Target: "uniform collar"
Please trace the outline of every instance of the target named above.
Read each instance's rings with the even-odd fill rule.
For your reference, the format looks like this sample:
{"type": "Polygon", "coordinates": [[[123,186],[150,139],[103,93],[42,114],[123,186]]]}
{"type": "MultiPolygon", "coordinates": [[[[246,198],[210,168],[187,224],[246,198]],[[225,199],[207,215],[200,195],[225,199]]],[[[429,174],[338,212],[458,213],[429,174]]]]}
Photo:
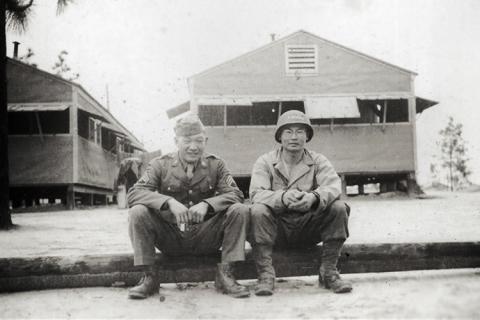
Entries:
{"type": "Polygon", "coordinates": [[[275,156],[273,163],[274,168],[282,175],[289,188],[297,181],[303,176],[310,171],[310,168],[314,163],[313,159],[310,153],[307,149],[304,149],[302,157],[298,164],[295,166],[295,170],[292,170],[289,175],[285,166],[284,162],[281,157],[282,152],[282,148],[278,148],[276,151],[275,156]]]}
{"type": "MultiPolygon", "coordinates": [[[[171,164],[173,167],[180,166],[182,167],[182,169],[186,170],[187,166],[187,164],[184,160],[180,158],[178,151],[175,154],[174,152],[173,160],[171,164]]],[[[206,159],[208,155],[209,154],[204,153],[200,159],[194,164],[194,169],[196,169],[199,164],[202,168],[206,168],[208,167],[206,159]]]]}
{"type": "Polygon", "coordinates": [[[186,166],[187,166],[186,162],[182,160],[179,156],[178,152],[176,152],[173,157],[173,160],[171,164],[172,168],[172,173],[186,185],[192,186],[198,183],[208,176],[208,164],[206,158],[209,155],[204,153],[204,154],[195,165],[194,176],[190,181],[186,175],[186,166]]]}
{"type": "MultiPolygon", "coordinates": [[[[308,149],[304,148],[303,152],[302,157],[299,163],[303,163],[306,165],[310,166],[314,164],[313,158],[311,154],[308,149]]],[[[278,164],[282,163],[282,158],[281,158],[283,147],[281,147],[276,150],[275,151],[274,159],[273,161],[273,165],[276,166],[278,164]]]]}

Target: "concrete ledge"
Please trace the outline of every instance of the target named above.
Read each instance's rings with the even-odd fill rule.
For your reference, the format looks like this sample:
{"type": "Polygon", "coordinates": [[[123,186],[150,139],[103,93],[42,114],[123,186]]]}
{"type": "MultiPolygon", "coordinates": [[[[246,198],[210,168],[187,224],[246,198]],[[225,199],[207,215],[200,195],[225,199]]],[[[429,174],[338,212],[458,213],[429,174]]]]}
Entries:
{"type": "MultiPolygon", "coordinates": [[[[101,255],[24,258],[0,258],[0,292],[9,292],[44,289],[101,286],[110,286],[116,282],[123,283],[128,286],[135,284],[142,275],[134,268],[132,255],[101,255]]],[[[456,243],[414,243],[392,244],[360,244],[346,245],[338,266],[342,273],[360,273],[417,270],[480,267],[480,242],[460,242],[456,243]]],[[[220,255],[192,257],[170,257],[158,253],[157,258],[161,281],[165,283],[210,281],[214,279],[215,266],[220,260],[220,255]]],[[[315,248],[276,252],[273,258],[278,277],[313,275],[317,273],[322,248],[319,246],[315,248]]],[[[250,252],[245,262],[238,263],[237,274],[238,279],[249,279],[256,278],[255,270],[250,252]]]]}

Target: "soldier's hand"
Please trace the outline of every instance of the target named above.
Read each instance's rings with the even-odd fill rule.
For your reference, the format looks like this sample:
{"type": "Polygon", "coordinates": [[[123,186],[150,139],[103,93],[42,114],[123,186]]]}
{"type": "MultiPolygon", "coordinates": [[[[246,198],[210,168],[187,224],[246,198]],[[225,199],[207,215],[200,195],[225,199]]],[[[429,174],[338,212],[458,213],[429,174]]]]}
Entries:
{"type": "Polygon", "coordinates": [[[199,203],[193,206],[188,209],[188,214],[189,220],[193,222],[194,223],[199,223],[203,222],[204,218],[208,211],[209,207],[208,203],[204,202],[199,202],[199,203]]]}
{"type": "Polygon", "coordinates": [[[177,224],[179,225],[182,223],[187,223],[188,221],[188,209],[184,205],[173,198],[170,198],[167,202],[169,209],[175,217],[177,224]]]}
{"type": "Polygon", "coordinates": [[[302,198],[295,202],[291,203],[288,207],[289,209],[294,210],[300,212],[308,212],[312,207],[316,201],[317,200],[316,196],[312,193],[305,193],[302,198]]]}
{"type": "Polygon", "coordinates": [[[285,205],[290,208],[290,205],[297,202],[301,199],[302,199],[305,194],[307,194],[303,191],[301,191],[294,189],[290,189],[292,190],[287,190],[283,195],[283,196],[282,200],[285,205]]]}

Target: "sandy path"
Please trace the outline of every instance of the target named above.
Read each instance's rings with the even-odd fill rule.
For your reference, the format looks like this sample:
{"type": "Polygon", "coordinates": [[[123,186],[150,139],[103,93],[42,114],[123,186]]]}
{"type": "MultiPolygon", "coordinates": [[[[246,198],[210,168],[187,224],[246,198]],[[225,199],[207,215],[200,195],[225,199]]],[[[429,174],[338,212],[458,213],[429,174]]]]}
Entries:
{"type": "MultiPolygon", "coordinates": [[[[354,290],[351,294],[337,295],[323,289],[318,289],[315,277],[286,278],[286,282],[278,283],[275,295],[271,297],[259,297],[253,296],[247,299],[234,299],[224,295],[217,294],[212,287],[212,283],[200,283],[182,290],[172,284],[162,285],[162,292],[166,297],[165,302],[159,302],[158,295],[142,301],[133,301],[126,298],[126,288],[92,288],[53,290],[7,294],[0,294],[0,318],[175,318],[179,319],[194,318],[215,318],[219,319],[250,318],[270,319],[275,318],[299,318],[303,319],[320,318],[459,318],[480,319],[480,269],[459,269],[455,270],[421,271],[363,274],[351,274],[344,276],[354,283],[354,290]]],[[[253,281],[242,282],[251,285],[253,281]]]]}

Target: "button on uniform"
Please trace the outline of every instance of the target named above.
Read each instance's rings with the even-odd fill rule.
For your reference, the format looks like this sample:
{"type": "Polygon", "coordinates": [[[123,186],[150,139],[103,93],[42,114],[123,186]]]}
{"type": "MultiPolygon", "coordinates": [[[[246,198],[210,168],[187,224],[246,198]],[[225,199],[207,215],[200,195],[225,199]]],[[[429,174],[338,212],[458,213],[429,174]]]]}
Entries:
{"type": "Polygon", "coordinates": [[[192,206],[194,205],[193,201],[191,201],[188,203],[190,208],[192,206]]]}
{"type": "Polygon", "coordinates": [[[193,192],[194,191],[190,189],[189,191],[188,189],[188,193],[190,196],[193,192]]]}

